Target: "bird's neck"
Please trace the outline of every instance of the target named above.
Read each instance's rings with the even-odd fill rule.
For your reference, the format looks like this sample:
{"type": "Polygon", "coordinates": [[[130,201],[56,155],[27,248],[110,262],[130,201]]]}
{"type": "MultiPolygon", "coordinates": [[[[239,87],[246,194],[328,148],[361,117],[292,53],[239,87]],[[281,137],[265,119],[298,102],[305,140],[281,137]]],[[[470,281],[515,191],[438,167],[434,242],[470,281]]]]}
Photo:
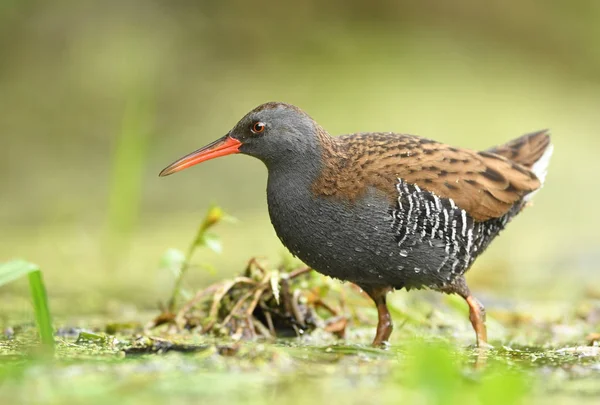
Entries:
{"type": "Polygon", "coordinates": [[[300,153],[287,155],[285,159],[280,159],[266,164],[269,172],[269,183],[293,183],[293,187],[298,187],[311,188],[313,183],[317,182],[325,170],[331,166],[338,166],[341,159],[340,147],[336,139],[332,137],[323,129],[316,124],[316,137],[312,143],[300,153]]]}
{"type": "Polygon", "coordinates": [[[324,231],[320,233],[320,237],[315,237],[315,233],[325,229],[329,230],[336,220],[331,208],[330,201],[315,193],[314,185],[318,182],[334,153],[337,147],[335,140],[323,131],[318,136],[315,148],[301,154],[295,158],[290,159],[278,166],[268,165],[269,173],[267,187],[267,198],[269,212],[272,224],[278,236],[282,242],[292,253],[311,265],[316,265],[309,253],[315,249],[311,246],[325,243],[324,231]],[[328,218],[327,226],[323,225],[328,218]]]}

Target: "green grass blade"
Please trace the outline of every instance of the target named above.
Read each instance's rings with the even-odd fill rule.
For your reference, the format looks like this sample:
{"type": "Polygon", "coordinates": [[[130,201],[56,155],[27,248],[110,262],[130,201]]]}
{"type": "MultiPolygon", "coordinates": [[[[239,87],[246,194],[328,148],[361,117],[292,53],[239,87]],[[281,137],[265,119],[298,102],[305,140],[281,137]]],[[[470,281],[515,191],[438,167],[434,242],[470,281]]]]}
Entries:
{"type": "Polygon", "coordinates": [[[6,284],[15,280],[25,275],[34,271],[39,271],[39,267],[37,265],[21,260],[15,260],[7,263],[0,264],[0,286],[6,284]]]}
{"type": "Polygon", "coordinates": [[[29,273],[29,280],[30,288],[34,309],[36,319],[42,343],[50,350],[53,351],[54,347],[54,342],[53,331],[47,296],[46,290],[43,281],[41,271],[37,270],[29,273]]]}
{"type": "Polygon", "coordinates": [[[107,230],[105,245],[106,252],[105,256],[109,262],[106,266],[111,269],[117,269],[116,262],[122,254],[127,252],[132,235],[137,225],[142,195],[142,187],[145,164],[148,155],[150,135],[152,130],[153,100],[147,91],[132,89],[123,118],[121,130],[117,136],[112,159],[112,171],[108,207],[107,230]]]}
{"type": "Polygon", "coordinates": [[[14,260],[6,263],[0,264],[0,286],[15,280],[25,275],[28,275],[36,321],[42,343],[46,346],[49,352],[54,352],[54,343],[53,332],[49,307],[46,291],[39,266],[22,260],[14,260]]]}

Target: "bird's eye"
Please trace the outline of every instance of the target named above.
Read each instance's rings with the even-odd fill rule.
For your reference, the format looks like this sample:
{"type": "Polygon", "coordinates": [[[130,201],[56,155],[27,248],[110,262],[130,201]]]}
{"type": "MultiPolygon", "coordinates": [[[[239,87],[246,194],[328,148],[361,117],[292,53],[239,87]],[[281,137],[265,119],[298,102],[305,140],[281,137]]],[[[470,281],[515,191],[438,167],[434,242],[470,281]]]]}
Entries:
{"type": "Polygon", "coordinates": [[[261,133],[265,130],[266,125],[262,122],[255,122],[252,126],[251,131],[256,134],[261,133]]]}

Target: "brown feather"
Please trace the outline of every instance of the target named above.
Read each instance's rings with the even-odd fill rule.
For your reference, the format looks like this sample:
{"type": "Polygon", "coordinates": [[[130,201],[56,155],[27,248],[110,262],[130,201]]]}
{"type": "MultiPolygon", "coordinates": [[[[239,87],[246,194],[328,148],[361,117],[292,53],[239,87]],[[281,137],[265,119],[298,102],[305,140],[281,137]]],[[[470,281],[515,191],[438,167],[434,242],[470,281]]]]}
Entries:
{"type": "Polygon", "coordinates": [[[503,145],[490,148],[487,152],[503,156],[510,160],[515,162],[527,168],[531,168],[535,162],[539,159],[549,146],[550,142],[550,137],[547,130],[540,131],[524,135],[503,145]]]}
{"type": "Polygon", "coordinates": [[[524,162],[535,162],[534,157],[541,149],[542,142],[524,142],[520,147],[517,139],[497,149],[502,155],[489,152],[478,152],[467,149],[461,149],[415,136],[390,133],[362,133],[331,138],[323,129],[319,128],[319,138],[323,145],[325,166],[320,176],[312,186],[315,194],[342,198],[352,202],[370,188],[375,188],[385,193],[393,203],[398,197],[396,187],[399,178],[445,198],[452,198],[459,207],[466,210],[475,220],[480,221],[499,217],[508,212],[512,205],[528,193],[540,187],[540,183],[536,176],[526,168],[508,159],[505,154],[514,154],[524,162]]]}

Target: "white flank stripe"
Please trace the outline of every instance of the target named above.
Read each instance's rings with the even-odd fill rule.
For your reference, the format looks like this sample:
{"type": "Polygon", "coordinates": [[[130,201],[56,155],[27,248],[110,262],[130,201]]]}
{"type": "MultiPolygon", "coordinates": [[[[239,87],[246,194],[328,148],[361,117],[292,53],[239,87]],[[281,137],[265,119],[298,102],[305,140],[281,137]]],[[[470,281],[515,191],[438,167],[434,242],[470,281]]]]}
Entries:
{"type": "Polygon", "coordinates": [[[447,231],[448,229],[449,215],[447,209],[443,209],[444,219],[444,230],[447,231]]]}
{"type": "Polygon", "coordinates": [[[440,266],[438,267],[437,272],[439,273],[444,266],[447,261],[448,257],[444,257],[444,258],[440,266]]]}
{"type": "Polygon", "coordinates": [[[458,241],[456,237],[456,233],[457,221],[455,220],[453,220],[452,225],[451,238],[453,243],[454,249],[454,253],[455,255],[458,251],[458,241]]]}
{"type": "Polygon", "coordinates": [[[456,267],[459,263],[459,260],[457,259],[455,259],[452,265],[452,269],[451,273],[455,273],[456,267]]]}
{"type": "Polygon", "coordinates": [[[407,214],[407,222],[406,226],[408,227],[411,221],[411,217],[413,208],[413,204],[412,197],[413,196],[409,195],[407,197],[409,204],[409,208],[407,214]]]}
{"type": "Polygon", "coordinates": [[[413,195],[414,199],[415,197],[416,207],[416,216],[415,223],[413,228],[413,232],[415,232],[417,228],[418,224],[418,220],[420,215],[420,201],[418,197],[414,194],[413,195]]]}
{"type": "Polygon", "coordinates": [[[466,251],[467,249],[467,254],[470,254],[470,252],[473,240],[473,232],[472,228],[470,228],[468,229],[467,238],[467,244],[466,251]]]}
{"type": "Polygon", "coordinates": [[[435,222],[431,232],[431,237],[434,238],[435,236],[435,234],[439,226],[440,220],[439,216],[439,212],[437,212],[434,216],[435,222]]]}
{"type": "Polygon", "coordinates": [[[442,210],[441,201],[439,197],[434,193],[433,195],[435,202],[436,208],[440,211],[442,210]]]}

